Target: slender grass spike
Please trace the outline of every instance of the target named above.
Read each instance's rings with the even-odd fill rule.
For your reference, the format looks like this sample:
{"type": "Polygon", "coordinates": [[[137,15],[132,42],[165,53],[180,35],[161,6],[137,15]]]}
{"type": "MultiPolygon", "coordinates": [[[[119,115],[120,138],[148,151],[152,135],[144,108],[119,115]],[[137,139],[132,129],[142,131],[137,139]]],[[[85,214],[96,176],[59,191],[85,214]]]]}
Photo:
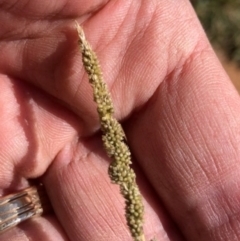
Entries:
{"type": "Polygon", "coordinates": [[[136,176],[133,169],[131,167],[131,154],[127,145],[125,134],[120,124],[114,116],[114,110],[111,97],[103,78],[98,59],[96,55],[87,41],[83,31],[79,24],[76,21],[76,27],[79,37],[79,41],[78,41],[82,55],[82,61],[89,78],[89,81],[93,90],[93,98],[96,103],[102,131],[102,141],[108,155],[112,161],[110,164],[108,171],[109,176],[112,182],[120,186],[120,191],[125,200],[125,215],[128,226],[134,241],[145,241],[143,230],[143,221],[144,209],[140,192],[136,182],[136,176]]]}

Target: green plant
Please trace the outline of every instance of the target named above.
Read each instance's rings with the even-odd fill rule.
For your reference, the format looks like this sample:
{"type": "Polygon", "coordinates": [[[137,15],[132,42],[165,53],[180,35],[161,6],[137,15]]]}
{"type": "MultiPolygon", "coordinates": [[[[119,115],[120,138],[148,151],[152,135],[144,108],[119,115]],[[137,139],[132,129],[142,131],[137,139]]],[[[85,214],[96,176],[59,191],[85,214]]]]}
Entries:
{"type": "Polygon", "coordinates": [[[112,160],[111,164],[110,164],[108,173],[112,182],[119,185],[121,193],[125,200],[125,215],[131,234],[135,241],[144,241],[145,239],[143,232],[143,217],[144,209],[140,192],[136,182],[136,176],[133,169],[131,167],[131,154],[129,150],[124,132],[120,124],[114,116],[114,110],[110,94],[104,81],[103,80],[101,69],[96,55],[90,46],[86,39],[82,29],[77,23],[77,28],[79,39],[79,44],[82,55],[83,64],[88,75],[91,86],[92,84],[94,100],[96,103],[101,126],[103,144],[109,156],[112,160]]]}

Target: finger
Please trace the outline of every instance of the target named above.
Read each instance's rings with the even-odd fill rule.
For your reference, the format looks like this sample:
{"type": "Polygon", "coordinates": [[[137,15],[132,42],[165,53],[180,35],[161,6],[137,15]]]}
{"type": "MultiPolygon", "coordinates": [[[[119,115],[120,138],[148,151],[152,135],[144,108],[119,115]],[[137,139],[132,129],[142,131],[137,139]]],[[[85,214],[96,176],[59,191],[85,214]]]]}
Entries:
{"type": "MultiPolygon", "coordinates": [[[[150,98],[164,77],[177,63],[183,61],[192,51],[197,41],[198,31],[192,33],[191,38],[188,38],[188,32],[184,24],[177,24],[173,26],[173,21],[177,19],[187,22],[192,17],[192,13],[189,9],[185,9],[184,1],[180,1],[178,8],[172,3],[166,2],[162,4],[143,1],[136,2],[110,1],[106,6],[86,21],[83,26],[87,37],[99,57],[105,79],[114,97],[114,105],[116,109],[116,115],[119,119],[128,116],[134,108],[139,108],[150,98]]],[[[95,112],[95,107],[92,103],[92,92],[83,70],[81,57],[77,43],[77,34],[73,22],[67,22],[49,27],[50,31],[44,32],[35,38],[20,42],[17,46],[10,42],[13,50],[7,48],[3,48],[4,58],[10,64],[6,65],[6,61],[0,63],[0,67],[7,73],[28,81],[61,100],[80,116],[84,116],[85,123],[96,129],[97,118],[95,112]],[[22,56],[23,60],[20,64],[16,56],[22,56]]]]}
{"type": "MultiPolygon", "coordinates": [[[[37,90],[1,74],[0,79],[0,87],[1,91],[0,102],[0,113],[1,117],[0,130],[0,195],[3,196],[25,188],[32,184],[27,180],[30,178],[36,178],[43,174],[61,148],[68,142],[73,140],[77,134],[77,130],[80,130],[76,124],[76,118],[71,114],[60,107],[50,99],[37,90]]],[[[19,241],[32,240],[37,240],[41,237],[44,238],[40,240],[58,240],[67,241],[66,236],[55,220],[51,218],[46,218],[37,218],[26,221],[26,225],[22,224],[0,235],[0,240],[16,240],[16,237],[19,241]],[[49,237],[54,234],[52,238],[49,237]]]]}
{"type": "MultiPolygon", "coordinates": [[[[100,8],[105,4],[106,4],[107,0],[92,0],[87,2],[83,1],[74,0],[68,1],[61,0],[57,1],[45,1],[37,0],[33,2],[21,0],[17,1],[9,0],[1,0],[0,5],[1,9],[0,16],[8,20],[7,15],[11,13],[12,20],[14,20],[14,23],[18,24],[17,19],[19,20],[28,19],[36,21],[37,20],[49,20],[49,19],[53,20],[57,20],[67,18],[74,18],[80,15],[83,15],[95,11],[100,8]],[[19,17],[24,18],[20,19],[19,17]]],[[[8,22],[2,23],[2,26],[6,26],[8,22]]],[[[14,25],[12,22],[12,27],[16,27],[14,25]]],[[[21,21],[21,25],[25,22],[21,21]]],[[[2,27],[0,31],[3,31],[2,27]]],[[[24,25],[21,26],[24,28],[24,25]]]]}
{"type": "Polygon", "coordinates": [[[194,51],[184,63],[176,66],[173,71],[169,73],[148,104],[148,108],[141,111],[132,121],[132,125],[129,126],[129,141],[138,160],[167,208],[183,232],[186,240],[238,240],[240,236],[239,222],[240,218],[239,214],[240,202],[238,189],[240,184],[239,172],[240,164],[239,159],[240,151],[239,146],[240,138],[239,127],[240,121],[239,96],[221,67],[213,52],[208,45],[203,35],[194,51]]]}
{"type": "Polygon", "coordinates": [[[7,240],[28,241],[30,240],[35,241],[43,240],[48,241],[69,241],[69,240],[66,235],[63,231],[56,219],[50,216],[46,217],[39,217],[31,219],[30,219],[7,231],[1,234],[0,235],[1,240],[7,240]]]}
{"type": "MultiPolygon", "coordinates": [[[[124,216],[124,200],[120,194],[118,186],[111,184],[107,174],[108,164],[105,154],[101,150],[101,140],[86,140],[75,147],[69,147],[61,152],[54,161],[47,174],[44,178],[44,182],[48,192],[56,214],[58,218],[71,240],[105,240],[132,240],[124,216]],[[72,157],[66,159],[66,153],[68,157],[71,151],[72,157]]],[[[145,184],[145,189],[141,184],[144,195],[145,213],[146,219],[144,225],[147,241],[154,237],[158,238],[158,240],[167,241],[171,240],[176,241],[180,241],[180,235],[161,207],[159,207],[159,203],[155,198],[150,186],[145,184]]],[[[147,181],[141,179],[141,183],[147,181]]]]}
{"type": "Polygon", "coordinates": [[[76,117],[54,102],[52,98],[47,97],[42,93],[37,90],[5,76],[1,75],[0,80],[1,93],[0,100],[1,107],[0,112],[1,116],[0,133],[1,137],[0,142],[0,180],[1,178],[0,187],[4,193],[15,191],[24,188],[29,185],[25,179],[38,177],[44,173],[54,158],[65,144],[74,140],[77,136],[78,130],[81,134],[80,121],[76,117]]]}

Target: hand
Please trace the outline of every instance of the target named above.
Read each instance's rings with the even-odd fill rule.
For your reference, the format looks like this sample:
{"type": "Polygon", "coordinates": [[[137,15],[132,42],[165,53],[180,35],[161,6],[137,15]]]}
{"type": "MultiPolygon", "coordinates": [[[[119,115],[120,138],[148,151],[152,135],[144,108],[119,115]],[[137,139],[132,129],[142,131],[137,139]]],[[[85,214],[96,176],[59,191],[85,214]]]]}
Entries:
{"type": "Polygon", "coordinates": [[[240,118],[239,97],[215,56],[188,1],[184,0],[177,1],[80,1],[46,0],[24,1],[1,0],[0,5],[0,48],[1,52],[0,65],[0,103],[1,109],[0,136],[0,186],[3,195],[29,186],[32,180],[38,179],[44,183],[54,209],[55,214],[32,219],[0,235],[1,240],[91,241],[100,240],[132,240],[125,222],[124,213],[124,204],[117,185],[111,184],[107,172],[109,161],[103,149],[99,132],[99,125],[95,104],[92,99],[92,91],[82,65],[80,52],[77,45],[77,35],[74,24],[76,18],[82,25],[88,39],[99,58],[105,79],[111,91],[117,118],[123,122],[131,149],[140,187],[144,198],[145,212],[145,232],[147,240],[154,237],[158,240],[170,241],[189,240],[200,241],[239,240],[239,213],[240,207],[239,192],[240,144],[239,125],[240,118]]]}

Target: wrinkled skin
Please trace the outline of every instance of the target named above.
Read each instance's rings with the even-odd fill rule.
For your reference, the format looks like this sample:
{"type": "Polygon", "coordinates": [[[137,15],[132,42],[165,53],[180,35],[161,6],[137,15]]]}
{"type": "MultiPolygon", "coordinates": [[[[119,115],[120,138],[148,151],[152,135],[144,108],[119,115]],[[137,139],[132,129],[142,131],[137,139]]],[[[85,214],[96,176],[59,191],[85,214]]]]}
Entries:
{"type": "Polygon", "coordinates": [[[3,195],[22,189],[32,184],[32,180],[39,180],[44,183],[55,213],[30,220],[0,235],[0,240],[35,241],[102,241],[132,241],[124,217],[124,204],[117,185],[111,184],[107,173],[109,161],[103,149],[99,132],[99,125],[91,89],[82,66],[74,23],[75,18],[82,25],[89,41],[99,57],[105,79],[111,91],[116,111],[116,116],[123,124],[134,157],[133,160],[145,206],[145,221],[144,228],[147,241],[154,237],[159,241],[175,241],[190,240],[199,241],[240,240],[240,174],[240,137],[239,133],[240,119],[239,96],[227,77],[215,56],[191,7],[187,0],[165,1],[78,0],[0,0],[0,7],[0,117],[0,188],[3,195]]]}

